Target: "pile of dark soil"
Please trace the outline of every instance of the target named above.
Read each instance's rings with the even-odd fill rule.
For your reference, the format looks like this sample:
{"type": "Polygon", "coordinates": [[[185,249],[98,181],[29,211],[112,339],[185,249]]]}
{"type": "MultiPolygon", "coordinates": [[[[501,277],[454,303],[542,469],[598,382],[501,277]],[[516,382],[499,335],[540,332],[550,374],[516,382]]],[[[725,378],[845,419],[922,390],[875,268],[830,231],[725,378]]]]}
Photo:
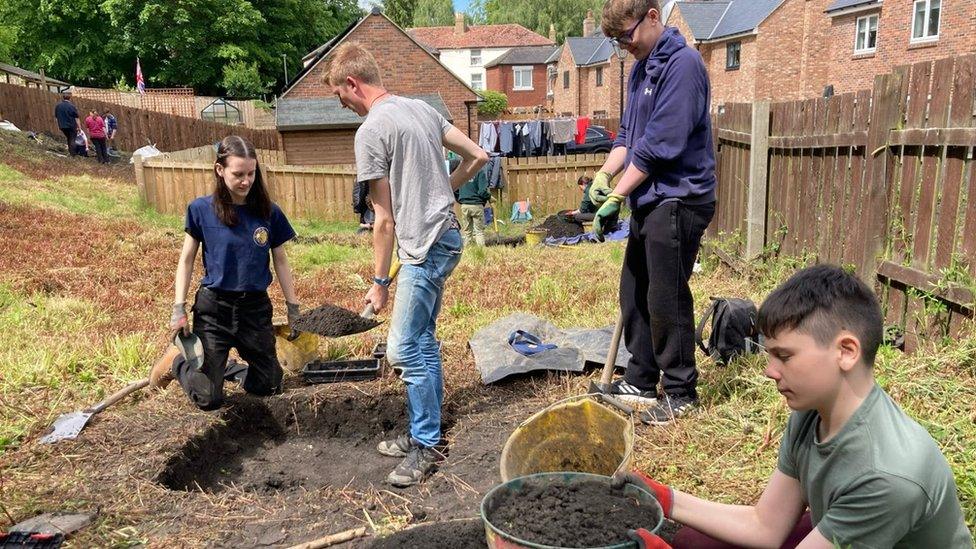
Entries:
{"type": "Polygon", "coordinates": [[[552,215],[546,218],[542,224],[537,225],[534,229],[547,231],[548,237],[559,238],[563,238],[576,236],[583,233],[583,229],[581,224],[562,219],[557,215],[552,215]]]}
{"type": "Polygon", "coordinates": [[[339,337],[363,332],[371,329],[380,323],[376,321],[364,318],[349,310],[329,304],[325,304],[302,314],[293,327],[294,329],[312,333],[327,337],[339,337]]]}
{"type": "Polygon", "coordinates": [[[525,235],[511,236],[487,235],[485,241],[486,246],[508,246],[513,247],[525,243],[525,235]]]}
{"type": "Polygon", "coordinates": [[[631,529],[652,528],[656,525],[657,518],[651,508],[640,505],[637,500],[611,488],[607,483],[589,480],[564,484],[545,484],[528,482],[519,490],[500,495],[493,503],[493,508],[488,510],[488,519],[496,527],[511,535],[527,541],[544,545],[564,547],[599,547],[628,541],[627,531],[631,529]]]}
{"type": "Polygon", "coordinates": [[[484,522],[479,518],[460,521],[451,521],[418,526],[375,540],[372,544],[368,545],[369,549],[482,549],[487,546],[484,522]]]}

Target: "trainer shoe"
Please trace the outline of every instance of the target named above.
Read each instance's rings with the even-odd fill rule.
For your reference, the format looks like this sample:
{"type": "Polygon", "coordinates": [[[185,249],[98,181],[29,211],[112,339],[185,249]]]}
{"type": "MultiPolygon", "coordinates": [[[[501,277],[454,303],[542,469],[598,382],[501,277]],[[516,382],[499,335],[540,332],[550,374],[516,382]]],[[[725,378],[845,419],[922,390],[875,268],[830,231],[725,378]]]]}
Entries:
{"type": "Polygon", "coordinates": [[[409,451],[417,446],[409,436],[405,434],[401,434],[393,439],[381,441],[377,446],[377,450],[380,454],[391,457],[406,457],[409,451]]]}
{"type": "Polygon", "coordinates": [[[149,375],[149,387],[161,390],[166,388],[175,378],[172,370],[174,361],[181,354],[178,348],[173,345],[169,345],[162,356],[154,364],[149,375]]]}
{"type": "Polygon", "coordinates": [[[611,383],[608,394],[626,402],[646,406],[654,406],[657,402],[657,396],[655,391],[648,391],[642,390],[630,384],[622,378],[611,383]]]}
{"type": "Polygon", "coordinates": [[[393,487],[403,488],[421,483],[432,473],[436,470],[438,463],[443,460],[443,456],[434,449],[420,446],[413,446],[400,464],[388,475],[387,480],[393,487]]]}
{"type": "Polygon", "coordinates": [[[694,398],[686,396],[674,396],[664,395],[664,397],[653,407],[642,412],[639,417],[643,423],[654,425],[667,425],[679,418],[687,415],[695,411],[698,405],[698,400],[694,398]]]}

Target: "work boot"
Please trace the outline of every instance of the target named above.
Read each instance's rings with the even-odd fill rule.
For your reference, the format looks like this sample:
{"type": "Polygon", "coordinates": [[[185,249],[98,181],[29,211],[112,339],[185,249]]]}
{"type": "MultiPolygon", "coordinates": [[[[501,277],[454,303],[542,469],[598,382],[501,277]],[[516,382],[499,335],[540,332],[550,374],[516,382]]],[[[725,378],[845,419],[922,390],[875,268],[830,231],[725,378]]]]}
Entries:
{"type": "Polygon", "coordinates": [[[646,391],[630,384],[622,378],[611,383],[608,392],[609,395],[615,397],[624,402],[646,406],[653,406],[657,404],[657,395],[654,390],[646,391]]]}
{"type": "Polygon", "coordinates": [[[149,387],[155,389],[163,390],[167,387],[169,383],[175,379],[173,372],[173,364],[175,359],[180,356],[180,351],[173,345],[169,345],[162,356],[156,361],[151,370],[149,376],[149,387]]]}
{"type": "Polygon", "coordinates": [[[665,395],[655,406],[641,413],[639,417],[644,424],[659,425],[667,425],[679,418],[687,415],[691,413],[697,408],[698,400],[689,396],[675,396],[665,395]]]}
{"type": "Polygon", "coordinates": [[[412,448],[417,446],[407,434],[401,434],[393,439],[381,441],[377,446],[377,451],[384,456],[404,458],[412,448]]]}
{"type": "Polygon", "coordinates": [[[438,463],[443,460],[443,456],[434,449],[420,446],[413,446],[400,464],[388,475],[387,480],[393,487],[403,488],[421,483],[432,473],[436,470],[438,463]]]}

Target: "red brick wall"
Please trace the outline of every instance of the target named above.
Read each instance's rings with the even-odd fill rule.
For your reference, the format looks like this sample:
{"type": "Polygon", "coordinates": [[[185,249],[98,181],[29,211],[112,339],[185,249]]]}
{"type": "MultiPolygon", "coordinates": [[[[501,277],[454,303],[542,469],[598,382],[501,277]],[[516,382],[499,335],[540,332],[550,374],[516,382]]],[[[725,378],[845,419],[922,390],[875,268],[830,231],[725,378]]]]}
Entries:
{"type": "MultiPolygon", "coordinates": [[[[369,15],[366,20],[347,36],[343,41],[357,41],[375,56],[380,67],[383,83],[391,93],[405,95],[433,94],[439,93],[452,116],[454,125],[465,133],[469,133],[468,114],[465,101],[473,101],[478,98],[469,88],[382,15],[369,15]]],[[[331,92],[322,82],[324,58],[282,97],[292,98],[333,96],[331,92]]],[[[471,106],[471,117],[473,129],[469,134],[477,138],[476,125],[477,109],[471,106]]]]}
{"type": "Polygon", "coordinates": [[[830,65],[824,84],[833,84],[836,94],[872,88],[875,75],[888,73],[896,66],[976,52],[976,0],[943,0],[938,41],[919,44],[911,44],[913,2],[898,2],[884,3],[879,9],[831,18],[827,22],[830,65]],[[872,13],[879,13],[877,46],[874,54],[854,56],[856,18],[872,13]]]}
{"type": "Polygon", "coordinates": [[[509,107],[532,107],[546,104],[547,79],[546,68],[544,64],[533,65],[532,90],[514,90],[514,74],[512,65],[498,65],[486,69],[486,88],[504,93],[507,97],[509,107]]]}
{"type": "Polygon", "coordinates": [[[712,94],[711,105],[713,110],[718,106],[727,102],[735,102],[752,101],[756,92],[756,80],[759,69],[757,40],[755,36],[748,36],[735,40],[741,42],[740,58],[740,68],[736,70],[726,70],[726,42],[703,44],[700,51],[706,64],[706,68],[710,79],[712,94]]]}
{"type": "Polygon", "coordinates": [[[557,65],[557,75],[554,87],[554,92],[553,111],[557,114],[576,114],[578,105],[578,93],[577,82],[579,77],[577,69],[568,45],[564,45],[559,59],[557,65]],[[569,84],[568,88],[563,88],[564,74],[567,70],[569,73],[569,84]]]}

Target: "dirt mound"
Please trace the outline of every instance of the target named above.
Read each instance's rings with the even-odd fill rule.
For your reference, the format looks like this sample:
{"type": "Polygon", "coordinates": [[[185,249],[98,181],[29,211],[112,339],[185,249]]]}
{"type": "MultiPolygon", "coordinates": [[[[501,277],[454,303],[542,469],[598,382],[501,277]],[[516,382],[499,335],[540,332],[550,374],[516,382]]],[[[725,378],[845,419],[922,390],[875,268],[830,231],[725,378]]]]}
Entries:
{"type": "Polygon", "coordinates": [[[495,527],[521,539],[539,544],[563,547],[600,547],[628,541],[627,531],[631,529],[652,528],[657,520],[651,509],[640,505],[636,499],[613,490],[605,483],[594,481],[585,481],[563,484],[525,483],[520,490],[501,494],[494,502],[493,509],[488,510],[488,518],[495,527]]]}
{"type": "Polygon", "coordinates": [[[559,238],[563,238],[576,236],[583,233],[583,228],[581,224],[564,220],[558,215],[551,215],[545,219],[542,223],[534,227],[534,229],[547,231],[548,237],[559,238]]]}
{"type": "Polygon", "coordinates": [[[101,178],[113,179],[124,182],[135,183],[134,169],[129,163],[129,155],[113,158],[109,164],[98,164],[96,157],[70,157],[63,136],[51,136],[44,134],[37,134],[34,140],[25,133],[0,131],[0,162],[11,167],[33,179],[49,179],[60,176],[71,176],[88,175],[101,178]]]}
{"type": "Polygon", "coordinates": [[[327,337],[339,337],[364,332],[378,325],[377,321],[364,318],[353,312],[343,308],[328,304],[324,304],[302,314],[293,327],[298,330],[312,333],[327,337]]]}
{"type": "Polygon", "coordinates": [[[406,408],[402,398],[381,398],[357,399],[347,396],[338,400],[318,402],[303,400],[244,398],[227,408],[219,422],[186,444],[181,451],[171,458],[157,481],[170,489],[218,492],[232,485],[248,492],[298,491],[338,485],[367,486],[370,482],[381,483],[396,462],[377,454],[373,449],[378,442],[406,424],[406,408]]]}
{"type": "Polygon", "coordinates": [[[421,525],[378,539],[366,546],[370,549],[465,549],[486,548],[487,544],[484,524],[481,518],[453,521],[421,525]]]}

